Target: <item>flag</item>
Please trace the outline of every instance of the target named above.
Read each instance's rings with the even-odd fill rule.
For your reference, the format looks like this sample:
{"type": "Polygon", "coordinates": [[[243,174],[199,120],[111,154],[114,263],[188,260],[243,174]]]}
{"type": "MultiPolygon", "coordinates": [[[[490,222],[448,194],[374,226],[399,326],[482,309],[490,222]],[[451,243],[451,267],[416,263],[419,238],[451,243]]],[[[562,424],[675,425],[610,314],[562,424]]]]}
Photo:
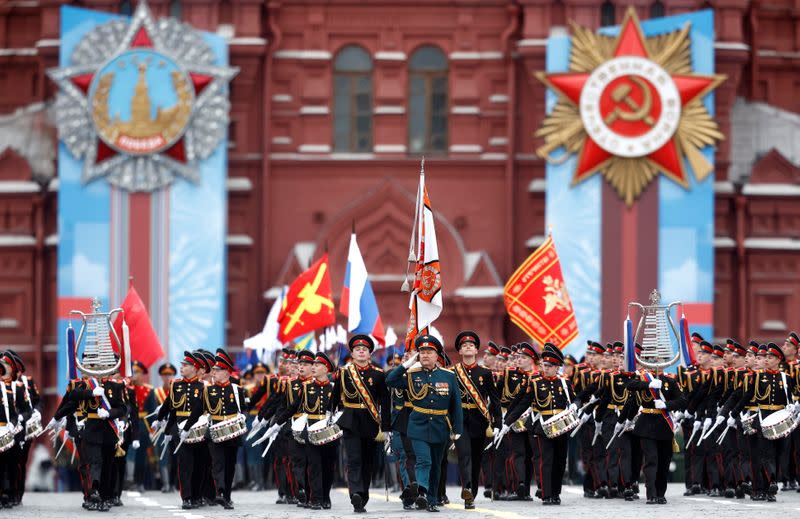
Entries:
{"type": "Polygon", "coordinates": [[[330,277],[328,271],[328,255],[326,254],[295,279],[289,287],[280,313],[278,317],[279,328],[278,337],[281,342],[288,342],[296,338],[335,323],[334,307],[332,296],[330,277]]]}
{"type": "Polygon", "coordinates": [[[405,342],[407,348],[412,348],[416,336],[427,332],[428,326],[438,318],[442,311],[443,305],[441,272],[434,221],[434,216],[425,183],[424,165],[420,173],[414,229],[412,231],[412,254],[414,253],[413,246],[416,238],[415,270],[414,281],[409,302],[410,316],[405,342]]]}
{"type": "MultiPolygon", "coordinates": [[[[140,361],[149,368],[165,355],[159,339],[152,325],[146,308],[134,286],[131,282],[126,296],[121,306],[124,312],[115,319],[114,328],[123,345],[123,352],[117,351],[121,356],[125,356],[125,350],[131,352],[127,359],[120,359],[129,365],[132,360],[140,361]]],[[[115,351],[117,345],[112,341],[115,351]]]]}
{"type": "Polygon", "coordinates": [[[385,344],[388,346],[393,346],[397,344],[398,338],[395,331],[394,331],[393,327],[389,326],[386,331],[385,338],[385,344]]]}
{"type": "Polygon", "coordinates": [[[573,307],[566,288],[557,252],[551,234],[543,244],[527,258],[523,264],[515,271],[504,287],[504,301],[511,320],[535,341],[541,344],[550,342],[562,349],[579,334],[573,307]]]}
{"type": "Polygon", "coordinates": [[[697,363],[694,352],[690,345],[690,340],[688,322],[682,308],[682,313],[679,326],[680,352],[680,362],[683,367],[695,366],[697,363]]]}
{"type": "Polygon", "coordinates": [[[629,315],[628,315],[624,323],[624,370],[628,372],[636,372],[635,344],[633,328],[632,322],[629,315]]]}
{"type": "Polygon", "coordinates": [[[384,330],[373,290],[369,279],[364,261],[357,243],[356,234],[352,232],[350,242],[346,269],[339,312],[348,317],[348,331],[355,334],[371,334],[378,344],[385,345],[384,330]]]}
{"type": "Polygon", "coordinates": [[[295,350],[309,350],[315,353],[317,352],[317,343],[314,331],[312,331],[293,340],[295,350]]]}
{"type": "Polygon", "coordinates": [[[263,360],[267,356],[273,352],[281,349],[282,344],[278,339],[279,324],[278,320],[282,307],[283,301],[289,287],[284,286],[272,306],[267,317],[262,331],[254,336],[244,340],[244,348],[250,350],[254,350],[257,354],[258,358],[263,360]]]}

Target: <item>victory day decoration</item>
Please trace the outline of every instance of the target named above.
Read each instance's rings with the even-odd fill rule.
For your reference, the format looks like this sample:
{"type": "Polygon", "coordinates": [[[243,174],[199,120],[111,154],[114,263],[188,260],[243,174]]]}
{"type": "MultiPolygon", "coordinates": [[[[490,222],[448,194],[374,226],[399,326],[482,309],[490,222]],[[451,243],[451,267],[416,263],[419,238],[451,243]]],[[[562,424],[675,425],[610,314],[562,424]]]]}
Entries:
{"type": "Polygon", "coordinates": [[[579,154],[572,184],[580,183],[599,171],[629,207],[660,172],[687,189],[689,184],[683,161],[684,155],[698,180],[702,180],[713,171],[713,167],[700,151],[703,147],[714,144],[724,136],[700,100],[726,78],[721,75],[692,74],[688,23],[680,30],[648,38],[643,33],[634,10],[629,8],[617,37],[605,36],[574,24],[569,71],[562,73],[538,73],[537,77],[559,94],[559,101],[536,134],[546,141],[536,152],[549,161],[563,160],[570,154],[579,154]],[[552,153],[563,146],[568,153],[558,159],[553,158],[552,153]]]}
{"type": "Polygon", "coordinates": [[[200,179],[196,161],[206,159],[226,136],[230,105],[227,95],[227,84],[237,73],[237,68],[215,65],[216,58],[211,48],[193,28],[173,18],[154,20],[145,2],[140,2],[131,19],[112,20],[87,33],[74,49],[68,66],[49,70],[48,74],[59,87],[57,99],[57,123],[61,139],[74,157],[83,160],[83,183],[105,176],[111,184],[129,191],[152,191],[168,185],[178,176],[196,182],[200,179]]]}

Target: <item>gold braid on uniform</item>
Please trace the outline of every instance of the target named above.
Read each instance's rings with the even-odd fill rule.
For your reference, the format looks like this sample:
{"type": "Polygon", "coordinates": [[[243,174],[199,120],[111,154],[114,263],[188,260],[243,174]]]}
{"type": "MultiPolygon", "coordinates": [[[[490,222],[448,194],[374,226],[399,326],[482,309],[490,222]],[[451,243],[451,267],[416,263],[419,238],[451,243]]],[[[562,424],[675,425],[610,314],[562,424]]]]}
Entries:
{"type": "Polygon", "coordinates": [[[765,393],[759,394],[760,372],[756,374],[756,379],[754,385],[754,390],[755,398],[756,402],[768,400],[771,394],[771,385],[767,384],[765,393]]]}
{"type": "Polygon", "coordinates": [[[516,388],[511,392],[508,387],[509,374],[507,369],[504,379],[504,383],[503,392],[501,399],[506,401],[510,401],[516,396],[520,389],[522,384],[518,384],[516,388]]]}
{"type": "Polygon", "coordinates": [[[412,401],[418,401],[425,398],[429,392],[430,386],[428,383],[424,384],[420,391],[416,391],[413,386],[413,381],[410,373],[407,373],[408,390],[407,391],[409,396],[412,401]]]}
{"type": "Polygon", "coordinates": [[[204,389],[204,399],[210,415],[220,415],[223,405],[223,398],[218,399],[216,406],[212,407],[209,400],[208,391],[208,385],[204,389]]]}
{"type": "Polygon", "coordinates": [[[542,409],[549,408],[553,400],[553,394],[549,390],[546,399],[542,400],[539,398],[538,391],[538,385],[534,383],[534,397],[535,403],[538,409],[542,409]]]}
{"type": "Polygon", "coordinates": [[[614,387],[614,378],[612,374],[610,381],[610,386],[613,402],[621,402],[626,400],[628,396],[628,392],[627,388],[623,388],[623,392],[620,396],[616,391],[614,387]]]}
{"type": "Polygon", "coordinates": [[[312,409],[308,401],[308,395],[307,386],[311,381],[306,381],[303,386],[307,388],[302,392],[304,393],[303,400],[303,405],[307,414],[320,414],[319,412],[321,405],[321,397],[318,397],[316,403],[312,409]]]}
{"type": "Polygon", "coordinates": [[[360,398],[360,396],[357,389],[351,392],[347,390],[345,380],[346,370],[343,368],[341,368],[341,373],[340,378],[342,381],[341,385],[342,389],[342,394],[348,399],[356,399],[360,398]]]}
{"type": "Polygon", "coordinates": [[[188,391],[182,395],[181,399],[176,401],[174,393],[174,383],[172,383],[170,387],[170,397],[172,404],[173,409],[179,409],[183,407],[188,397],[188,391]]]}

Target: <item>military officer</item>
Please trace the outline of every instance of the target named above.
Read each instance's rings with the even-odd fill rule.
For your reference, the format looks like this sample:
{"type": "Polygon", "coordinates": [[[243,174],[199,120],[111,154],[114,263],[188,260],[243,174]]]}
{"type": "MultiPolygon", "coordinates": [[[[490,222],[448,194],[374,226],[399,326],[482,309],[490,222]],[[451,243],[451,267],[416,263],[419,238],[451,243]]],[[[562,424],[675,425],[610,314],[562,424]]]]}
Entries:
{"type": "Polygon", "coordinates": [[[383,441],[385,437],[383,433],[391,434],[391,413],[390,396],[385,381],[385,373],[371,364],[371,354],[374,349],[374,341],[367,335],[360,334],[352,336],[348,343],[352,358],[352,363],[340,368],[334,377],[337,382],[334,387],[333,406],[342,410],[342,414],[337,423],[343,432],[342,443],[346,453],[347,477],[351,503],[356,513],[364,513],[368,501],[372,469],[375,463],[375,440],[383,441]]]}
{"type": "MultiPolygon", "coordinates": [[[[19,412],[18,414],[15,386],[12,376],[14,370],[12,366],[13,361],[6,356],[0,355],[0,425],[0,434],[6,435],[17,426],[19,412]]],[[[13,446],[0,453],[0,508],[12,508],[16,497],[16,478],[15,469],[18,465],[18,449],[13,446]]]]}
{"type": "Polygon", "coordinates": [[[423,335],[416,338],[414,345],[416,352],[398,368],[388,374],[386,383],[391,387],[407,390],[412,407],[409,417],[408,432],[416,457],[416,465],[415,469],[418,488],[418,495],[415,502],[418,509],[426,509],[430,512],[438,512],[437,492],[440,467],[450,440],[458,441],[463,431],[463,414],[459,387],[455,376],[451,371],[437,367],[437,358],[442,346],[438,339],[430,335],[423,335]],[[419,357],[419,366],[414,365],[419,357]]]}
{"type": "Polygon", "coordinates": [[[539,436],[541,444],[541,470],[539,487],[541,491],[543,505],[560,505],[561,486],[567,459],[568,434],[562,434],[550,439],[544,432],[541,422],[569,408],[576,409],[574,402],[575,395],[571,383],[565,378],[557,375],[565,359],[559,348],[550,343],[546,343],[541,354],[541,377],[535,378],[526,389],[524,394],[505,415],[501,437],[510,430],[511,426],[523,413],[529,407],[542,418],[535,421],[535,433],[539,436]]]}
{"type": "Polygon", "coordinates": [[[477,355],[480,344],[480,339],[476,332],[468,330],[458,334],[455,340],[455,348],[463,360],[453,367],[459,386],[464,419],[463,434],[455,443],[458,458],[460,478],[462,482],[462,499],[464,499],[466,509],[474,509],[474,501],[478,488],[482,458],[488,437],[494,436],[494,430],[499,430],[502,421],[499,397],[490,370],[477,364],[477,355]]]}
{"type": "Polygon", "coordinates": [[[132,439],[137,441],[137,447],[130,450],[128,455],[134,463],[133,479],[136,490],[144,491],[146,486],[150,485],[151,470],[150,470],[147,450],[150,445],[149,428],[146,423],[146,417],[155,410],[155,401],[152,395],[153,387],[146,382],[149,372],[147,366],[139,361],[133,361],[132,368],[131,386],[135,397],[135,403],[138,410],[138,415],[130,419],[137,421],[137,436],[132,439]]]}

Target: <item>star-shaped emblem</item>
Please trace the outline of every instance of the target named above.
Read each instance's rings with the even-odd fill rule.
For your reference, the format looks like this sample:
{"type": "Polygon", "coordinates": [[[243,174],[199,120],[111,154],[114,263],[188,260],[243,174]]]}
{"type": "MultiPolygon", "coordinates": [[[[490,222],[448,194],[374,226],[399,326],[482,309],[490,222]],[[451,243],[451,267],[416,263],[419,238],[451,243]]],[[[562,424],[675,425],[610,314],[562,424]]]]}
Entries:
{"type": "Polygon", "coordinates": [[[617,38],[602,37],[575,26],[570,72],[536,75],[560,95],[559,105],[548,117],[537,135],[545,137],[546,144],[536,152],[551,161],[550,153],[562,145],[579,155],[572,183],[576,183],[602,171],[629,206],[659,171],[684,187],[690,184],[681,156],[686,155],[698,178],[703,179],[710,171],[710,167],[697,149],[722,137],[699,100],[724,80],[724,76],[692,74],[689,60],[688,26],[665,37],[645,38],[634,10],[628,9],[617,38]]]}
{"type": "Polygon", "coordinates": [[[105,176],[113,184],[130,191],[150,191],[168,185],[177,175],[194,182],[200,181],[196,161],[207,158],[226,136],[229,108],[227,85],[238,72],[236,68],[214,65],[218,59],[199,33],[175,19],[154,20],[146,2],[140,2],[130,20],[118,19],[100,26],[85,36],[76,46],[69,66],[50,70],[48,74],[58,86],[57,122],[61,139],[73,155],[84,161],[83,183],[105,176]]]}

